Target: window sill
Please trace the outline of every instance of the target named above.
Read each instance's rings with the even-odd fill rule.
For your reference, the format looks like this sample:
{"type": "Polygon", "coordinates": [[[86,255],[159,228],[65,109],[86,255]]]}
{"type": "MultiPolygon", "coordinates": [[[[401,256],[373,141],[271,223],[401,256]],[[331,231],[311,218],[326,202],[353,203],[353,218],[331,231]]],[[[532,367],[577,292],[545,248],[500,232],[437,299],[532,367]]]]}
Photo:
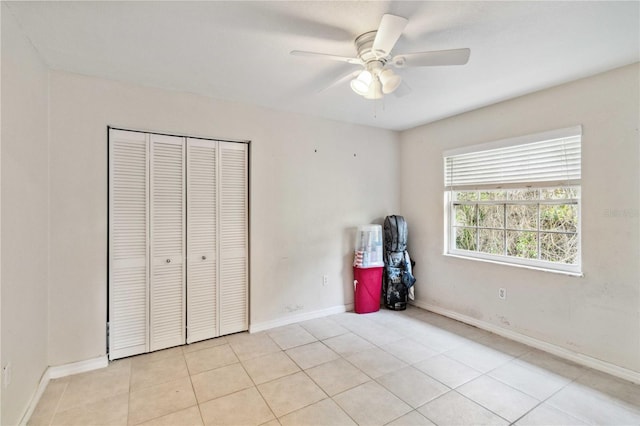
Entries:
{"type": "Polygon", "coordinates": [[[463,254],[443,253],[444,256],[454,258],[466,260],[477,261],[494,264],[527,269],[558,274],[570,276],[575,277],[584,277],[584,272],[575,272],[559,270],[535,266],[516,263],[506,262],[495,260],[462,255],[463,254]]]}

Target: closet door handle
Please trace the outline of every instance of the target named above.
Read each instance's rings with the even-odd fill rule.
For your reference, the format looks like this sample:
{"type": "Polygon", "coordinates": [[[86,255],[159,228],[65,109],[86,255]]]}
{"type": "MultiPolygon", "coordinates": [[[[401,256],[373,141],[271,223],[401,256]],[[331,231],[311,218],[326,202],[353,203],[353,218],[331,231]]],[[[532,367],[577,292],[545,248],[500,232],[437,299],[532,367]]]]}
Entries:
{"type": "Polygon", "coordinates": [[[202,260],[206,260],[207,259],[206,256],[203,255],[202,258],[202,260]]]}
{"type": "Polygon", "coordinates": [[[166,259],[166,263],[171,263],[171,259],[169,258],[170,259],[166,259]]]}

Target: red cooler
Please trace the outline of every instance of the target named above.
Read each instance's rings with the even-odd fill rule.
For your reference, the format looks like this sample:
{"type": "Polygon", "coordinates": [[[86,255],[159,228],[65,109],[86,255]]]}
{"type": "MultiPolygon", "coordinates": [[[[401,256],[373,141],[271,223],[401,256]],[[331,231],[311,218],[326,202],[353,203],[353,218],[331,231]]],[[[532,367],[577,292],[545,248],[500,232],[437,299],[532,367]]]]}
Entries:
{"type": "Polygon", "coordinates": [[[382,233],[382,227],[379,225],[371,224],[358,227],[356,236],[354,258],[354,306],[355,312],[359,314],[379,311],[381,298],[382,282],[384,263],[382,253],[383,240],[382,233]]]}
{"type": "Polygon", "coordinates": [[[354,267],[354,308],[356,313],[360,314],[374,312],[378,311],[380,307],[382,283],[382,279],[383,267],[362,268],[354,267]]]}

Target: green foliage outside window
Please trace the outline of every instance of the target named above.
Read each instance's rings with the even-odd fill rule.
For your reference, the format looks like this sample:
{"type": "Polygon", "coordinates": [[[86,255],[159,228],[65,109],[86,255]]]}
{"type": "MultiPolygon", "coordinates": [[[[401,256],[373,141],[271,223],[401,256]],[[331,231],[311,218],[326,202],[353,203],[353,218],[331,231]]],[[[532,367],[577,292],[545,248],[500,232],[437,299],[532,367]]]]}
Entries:
{"type": "Polygon", "coordinates": [[[497,255],[502,255],[528,259],[537,259],[552,262],[568,264],[576,264],[578,251],[578,209],[577,200],[579,193],[577,188],[551,188],[547,189],[527,189],[476,191],[454,191],[453,214],[455,233],[455,248],[461,250],[474,251],[497,255]]]}

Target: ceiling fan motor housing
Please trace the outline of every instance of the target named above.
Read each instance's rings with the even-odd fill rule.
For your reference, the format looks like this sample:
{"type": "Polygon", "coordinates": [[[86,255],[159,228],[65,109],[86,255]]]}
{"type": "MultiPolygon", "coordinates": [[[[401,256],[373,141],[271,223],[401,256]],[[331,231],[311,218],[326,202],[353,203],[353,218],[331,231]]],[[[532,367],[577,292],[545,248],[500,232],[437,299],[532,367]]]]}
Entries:
{"type": "Polygon", "coordinates": [[[354,43],[358,53],[358,57],[364,66],[366,71],[370,77],[362,74],[360,78],[356,79],[352,82],[352,89],[357,93],[363,96],[367,99],[378,99],[382,98],[383,94],[388,94],[393,92],[401,82],[401,78],[385,67],[389,60],[388,53],[373,50],[373,45],[378,31],[371,31],[361,35],[356,38],[354,43]]]}
{"type": "Polygon", "coordinates": [[[373,50],[373,45],[377,32],[376,30],[364,33],[357,37],[354,42],[357,52],[358,57],[367,67],[372,62],[379,62],[383,68],[387,61],[387,55],[383,52],[377,52],[373,50]]]}

